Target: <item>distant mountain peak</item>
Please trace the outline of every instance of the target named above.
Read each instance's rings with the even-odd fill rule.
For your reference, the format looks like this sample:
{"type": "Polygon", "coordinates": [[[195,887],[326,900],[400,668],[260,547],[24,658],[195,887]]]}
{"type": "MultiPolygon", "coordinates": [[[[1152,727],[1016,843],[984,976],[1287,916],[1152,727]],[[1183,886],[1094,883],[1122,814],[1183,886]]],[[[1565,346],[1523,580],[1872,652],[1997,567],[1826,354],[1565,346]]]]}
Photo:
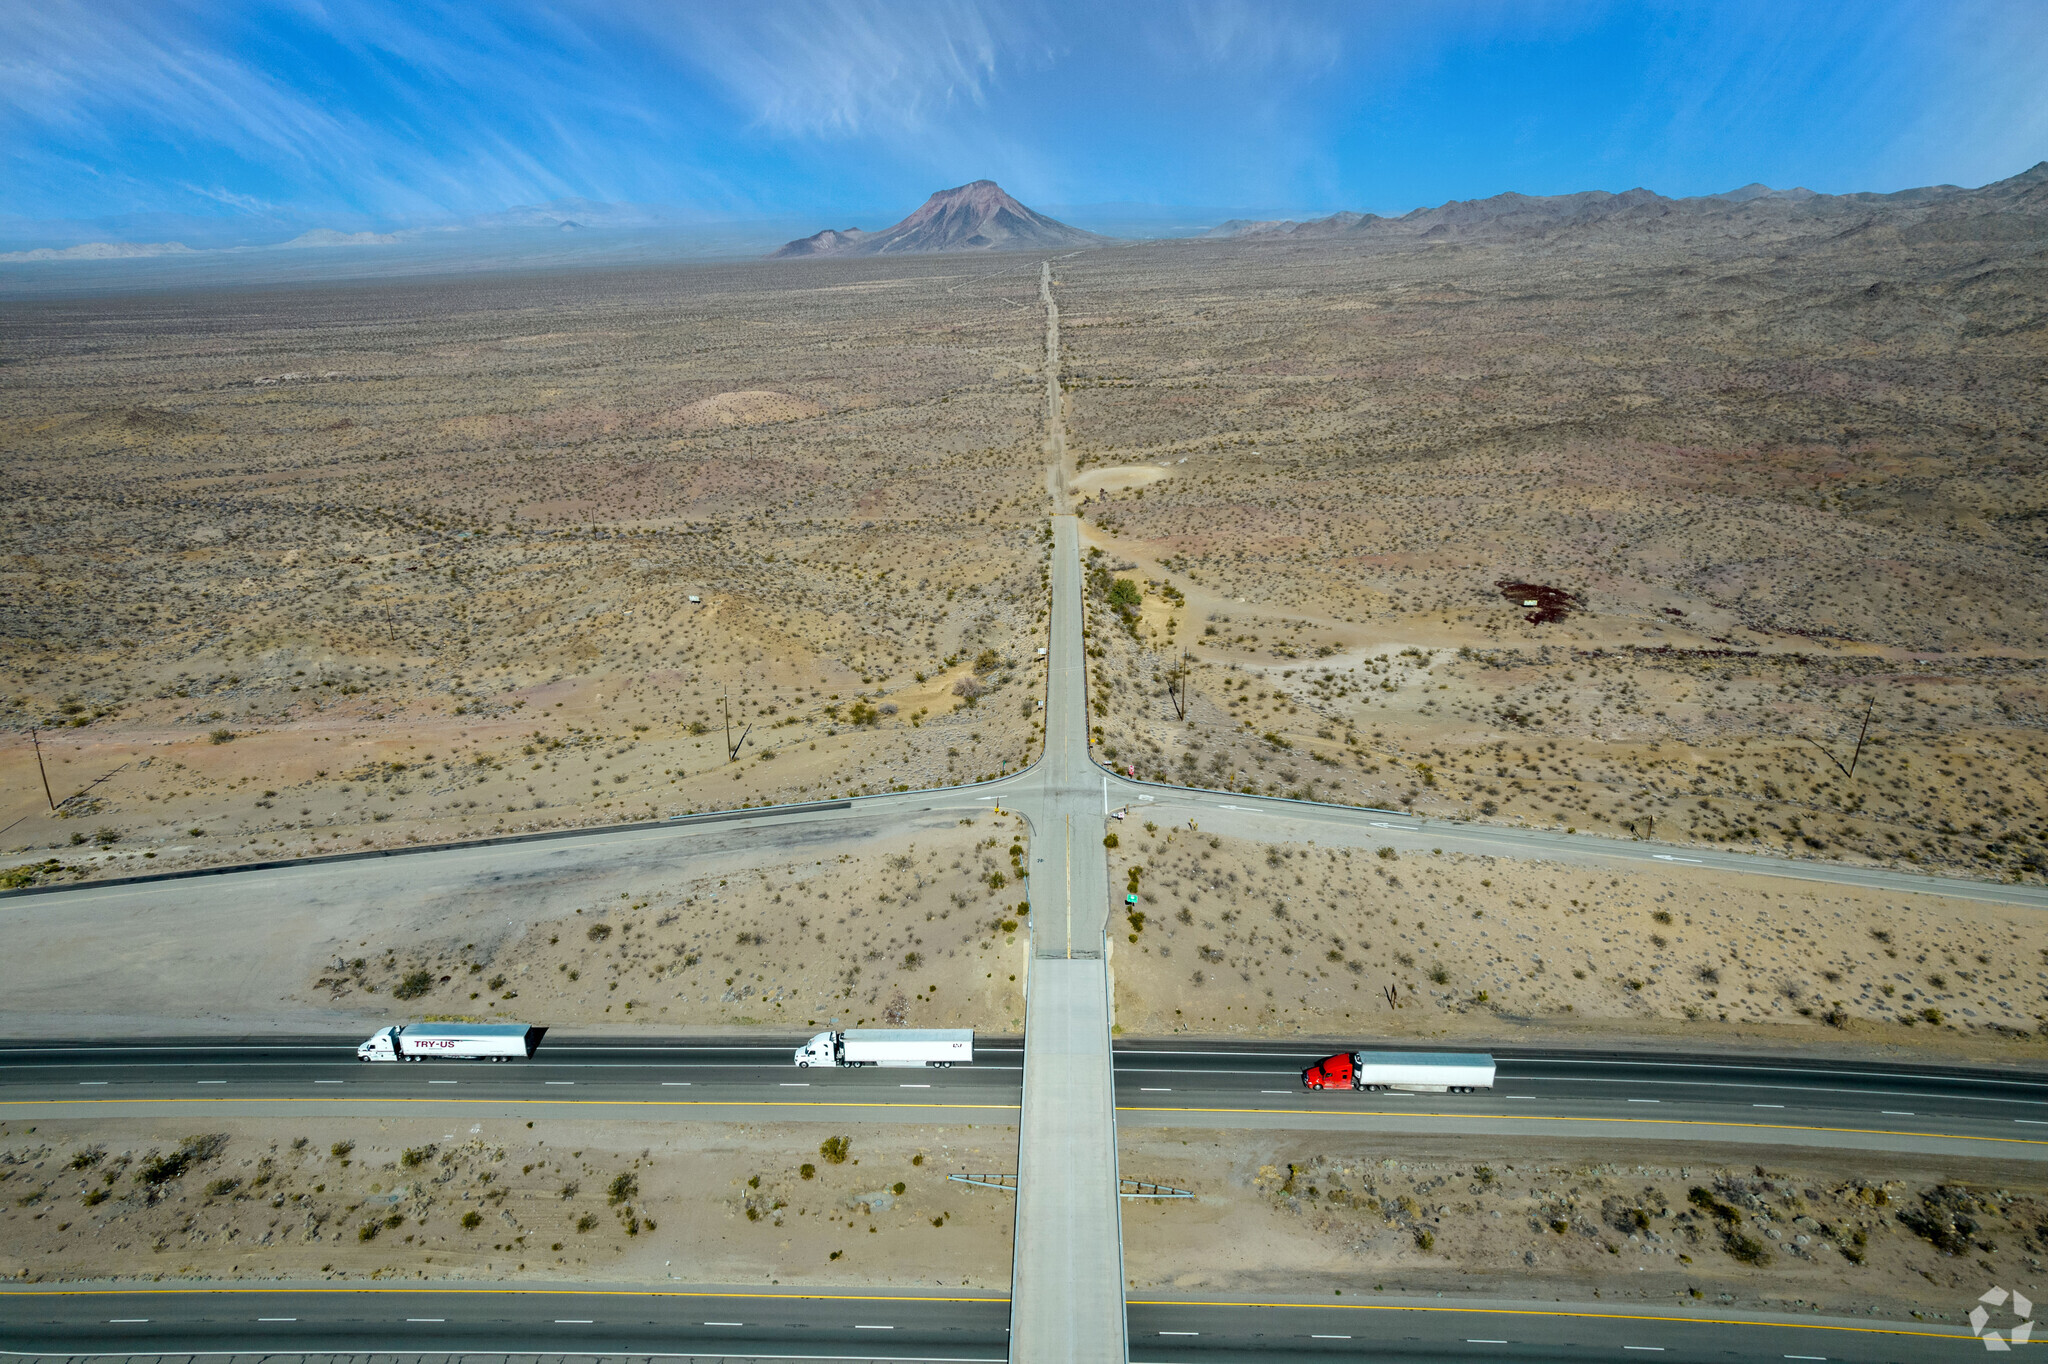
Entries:
{"type": "Polygon", "coordinates": [[[983,179],[932,194],[915,212],[887,229],[869,234],[856,228],[825,231],[788,243],[772,254],[772,259],[839,255],[871,255],[969,251],[1031,250],[1102,245],[1110,239],[1063,224],[1023,205],[991,180],[983,179]]]}

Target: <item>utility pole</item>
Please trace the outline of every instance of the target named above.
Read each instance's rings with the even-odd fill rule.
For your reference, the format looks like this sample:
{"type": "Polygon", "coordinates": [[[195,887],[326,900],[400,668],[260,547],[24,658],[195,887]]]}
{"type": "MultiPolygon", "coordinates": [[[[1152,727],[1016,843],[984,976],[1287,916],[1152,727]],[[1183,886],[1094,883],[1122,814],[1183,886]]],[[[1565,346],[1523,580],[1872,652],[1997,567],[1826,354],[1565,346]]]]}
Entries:
{"type": "Polygon", "coordinates": [[[45,791],[47,804],[52,812],[57,808],[51,793],[40,749],[37,727],[31,726],[32,743],[35,749],[39,771],[45,791]]]}
{"type": "Polygon", "coordinates": [[[731,739],[729,693],[724,695],[725,735],[729,763],[736,760],[738,751],[744,745],[753,725],[748,723],[737,744],[731,739]]]}

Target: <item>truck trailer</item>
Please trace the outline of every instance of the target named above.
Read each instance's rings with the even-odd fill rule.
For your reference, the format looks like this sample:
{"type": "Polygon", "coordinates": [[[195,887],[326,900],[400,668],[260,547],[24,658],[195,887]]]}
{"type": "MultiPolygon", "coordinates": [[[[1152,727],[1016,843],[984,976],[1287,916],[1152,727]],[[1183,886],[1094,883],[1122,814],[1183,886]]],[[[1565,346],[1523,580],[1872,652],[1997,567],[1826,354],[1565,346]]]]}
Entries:
{"type": "Polygon", "coordinates": [[[522,1024],[474,1024],[422,1023],[387,1026],[359,1045],[357,1052],[359,1062],[414,1061],[425,1059],[481,1060],[497,1062],[533,1057],[547,1028],[522,1024]]]}
{"type": "Polygon", "coordinates": [[[1424,1093],[1470,1093],[1493,1088],[1496,1068],[1493,1057],[1482,1054],[1384,1052],[1357,1052],[1332,1055],[1301,1072],[1306,1089],[1347,1089],[1371,1092],[1387,1090],[1424,1093]]]}
{"type": "Polygon", "coordinates": [[[820,1033],[793,1054],[796,1067],[829,1066],[943,1067],[973,1062],[973,1031],[969,1029],[860,1029],[820,1033]]]}

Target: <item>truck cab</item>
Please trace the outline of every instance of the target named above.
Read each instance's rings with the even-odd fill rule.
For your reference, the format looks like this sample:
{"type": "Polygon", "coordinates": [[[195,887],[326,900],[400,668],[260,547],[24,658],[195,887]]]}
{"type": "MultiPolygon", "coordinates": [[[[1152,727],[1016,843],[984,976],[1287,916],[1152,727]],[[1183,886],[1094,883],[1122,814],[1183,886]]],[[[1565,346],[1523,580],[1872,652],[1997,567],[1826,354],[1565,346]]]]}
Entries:
{"type": "Polygon", "coordinates": [[[1303,1082],[1307,1089],[1352,1089],[1355,1067],[1353,1056],[1348,1053],[1340,1053],[1327,1057],[1302,1071],[1303,1082]]]}
{"type": "Polygon", "coordinates": [[[794,1062],[800,1069],[815,1066],[831,1067],[839,1064],[837,1045],[838,1034],[832,1032],[824,1032],[817,1035],[794,1053],[794,1062]]]}
{"type": "Polygon", "coordinates": [[[358,1060],[366,1062],[387,1061],[394,1062],[400,1059],[396,1044],[397,1027],[386,1027],[359,1045],[357,1051],[358,1060]]]}

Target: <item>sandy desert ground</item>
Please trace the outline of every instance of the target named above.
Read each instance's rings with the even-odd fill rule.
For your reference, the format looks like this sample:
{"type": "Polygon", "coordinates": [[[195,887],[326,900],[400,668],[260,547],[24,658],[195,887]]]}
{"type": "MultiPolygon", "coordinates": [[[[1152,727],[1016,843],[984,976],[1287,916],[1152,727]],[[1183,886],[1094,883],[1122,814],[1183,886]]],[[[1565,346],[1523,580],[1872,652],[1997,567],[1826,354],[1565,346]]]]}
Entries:
{"type": "Polygon", "coordinates": [[[396,876],[361,893],[345,889],[347,877],[280,896],[262,885],[179,910],[29,896],[9,904],[8,955],[0,961],[0,1035],[66,1038],[201,1033],[363,1034],[402,1018],[512,1019],[557,1028],[682,1032],[707,1029],[802,1030],[816,1021],[1021,1030],[1026,893],[1018,879],[1029,841],[1015,817],[932,815],[881,824],[773,829],[774,847],[749,832],[715,827],[664,847],[648,846],[616,872],[582,863],[502,877],[488,856],[434,884],[396,876]]]}
{"type": "MultiPolygon", "coordinates": [[[[946,1175],[1013,1170],[1016,1132],[1007,1126],[857,1127],[637,1122],[319,1120],[300,1121],[230,1120],[203,1132],[160,1121],[0,1124],[0,1277],[28,1283],[76,1279],[382,1279],[942,1285],[1001,1291],[1009,1283],[1010,1195],[947,1182],[946,1175]]],[[[1707,1148],[1674,1165],[1667,1151],[1499,1140],[1451,1159],[1426,1141],[1158,1129],[1124,1134],[1124,1170],[1195,1193],[1195,1200],[1128,1201],[1124,1213],[1129,1286],[1289,1294],[1454,1292],[1581,1300],[1698,1302],[1844,1315],[1917,1313],[1931,1320],[1958,1320],[1984,1276],[2033,1294],[2048,1244],[2048,1191],[1996,1163],[1896,1161],[1879,1177],[1823,1152],[1795,1153],[1764,1168],[1707,1148]]]]}
{"type": "Polygon", "coordinates": [[[161,1122],[0,1124],[0,1275],[18,1283],[88,1278],[563,1280],[940,1284],[1001,1289],[1008,1285],[1012,1210],[981,1190],[946,1182],[948,1172],[1014,1166],[1014,1128],[959,1125],[887,1128],[557,1120],[332,1121],[310,1116],[304,1122],[228,1122],[204,1132],[161,1122]]]}
{"type": "Polygon", "coordinates": [[[476,279],[453,283],[45,302],[11,307],[0,437],[10,495],[0,537],[5,654],[0,832],[21,882],[555,826],[973,779],[1015,770],[1036,752],[1034,662],[1043,633],[1042,326],[1035,271],[927,260],[476,279]],[[48,811],[31,741],[38,725],[56,814],[48,811]]]}
{"type": "Polygon", "coordinates": [[[1060,277],[1071,439],[1099,574],[1091,606],[1099,754],[1122,769],[1170,781],[1560,827],[1587,827],[2001,878],[2048,876],[2043,531],[2048,494],[2043,342],[2048,272],[2036,227],[2019,241],[1900,239],[1897,233],[1748,238],[1605,235],[1382,246],[1278,243],[1143,248],[1062,262],[1060,277]],[[1185,653],[1190,704],[1171,695],[1185,653]]]}
{"type": "Polygon", "coordinates": [[[1674,1162],[1670,1153],[1615,1143],[1480,1142],[1452,1154],[1438,1142],[1376,1138],[1371,1143],[1297,1134],[1260,1140],[1249,1134],[1159,1131],[1123,1134],[1123,1159],[1199,1196],[1195,1203],[1131,1201],[1125,1211],[1126,1269],[1135,1286],[1340,1298],[1363,1292],[1650,1304],[1704,1304],[1799,1313],[1961,1322],[1988,1281],[2014,1286],[2030,1296],[2048,1280],[2048,1187],[1997,1162],[1931,1162],[1892,1157],[1882,1173],[1822,1151],[1787,1153],[1759,1167],[1737,1150],[1707,1147],[1674,1162]]]}
{"type": "Polygon", "coordinates": [[[1112,957],[1119,1025],[1127,1032],[1442,1039],[1484,1044],[1534,1038],[1628,1045],[1659,1037],[1689,1047],[1908,1049],[1977,1060],[2037,1060],[2048,1028],[2048,927],[2037,910],[1743,877],[1685,867],[1639,874],[1533,860],[1253,843],[1249,841],[1126,821],[1109,859],[1117,893],[1135,885],[1139,902],[1120,923],[1112,957]]]}

